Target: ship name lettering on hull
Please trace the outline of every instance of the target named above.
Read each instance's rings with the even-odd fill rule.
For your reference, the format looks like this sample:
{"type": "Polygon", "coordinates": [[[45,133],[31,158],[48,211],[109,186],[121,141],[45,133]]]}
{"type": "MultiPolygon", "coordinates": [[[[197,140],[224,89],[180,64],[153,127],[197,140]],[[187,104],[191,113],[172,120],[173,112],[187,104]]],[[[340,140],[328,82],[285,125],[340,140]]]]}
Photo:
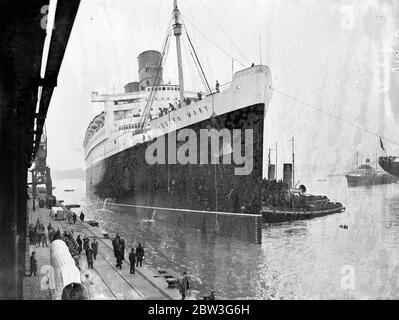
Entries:
{"type": "Polygon", "coordinates": [[[223,158],[223,164],[231,165],[233,157],[234,165],[242,165],[244,166],[234,168],[234,175],[250,175],[253,169],[253,129],[236,129],[230,130],[225,128],[220,130],[212,129],[200,129],[199,140],[199,145],[196,131],[191,129],[182,129],[176,135],[176,131],[169,133],[167,143],[165,140],[166,135],[159,136],[155,141],[148,145],[145,155],[146,160],[149,165],[162,164],[166,164],[166,142],[168,147],[168,164],[209,164],[209,157],[211,160],[211,164],[219,164],[219,158],[223,158]],[[244,142],[242,140],[242,130],[245,133],[244,142]],[[177,142],[183,142],[178,149],[177,142]],[[220,140],[222,140],[222,146],[220,146],[220,140]],[[209,139],[211,144],[209,149],[209,139]],[[244,145],[244,150],[242,150],[242,145],[244,145]],[[212,150],[209,156],[209,150],[212,150]]]}
{"type": "MultiPolygon", "coordinates": [[[[192,112],[187,112],[187,118],[191,118],[193,116],[197,116],[199,112],[199,114],[205,113],[204,112],[202,108],[201,110],[201,107],[198,107],[198,111],[194,110],[190,111],[192,112]]],[[[177,117],[172,117],[171,120],[176,123],[182,121],[182,118],[179,116],[175,116],[177,117]]],[[[167,121],[165,121],[158,126],[161,128],[168,128],[169,125],[167,121]]],[[[208,108],[206,105],[202,107],[207,111],[208,113],[208,108]]]]}

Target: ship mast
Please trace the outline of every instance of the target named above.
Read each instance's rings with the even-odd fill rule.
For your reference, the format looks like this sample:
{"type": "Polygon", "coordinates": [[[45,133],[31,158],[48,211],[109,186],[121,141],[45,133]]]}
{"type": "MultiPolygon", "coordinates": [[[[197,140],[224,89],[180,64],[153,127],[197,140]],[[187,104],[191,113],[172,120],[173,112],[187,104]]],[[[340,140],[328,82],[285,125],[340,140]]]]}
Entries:
{"type": "Polygon", "coordinates": [[[292,181],[293,179],[292,183],[292,187],[295,188],[295,157],[295,140],[293,136],[291,141],[292,143],[292,181]]]}
{"type": "Polygon", "coordinates": [[[180,95],[180,102],[182,106],[184,103],[184,87],[183,68],[182,63],[181,46],[181,42],[180,37],[182,34],[182,25],[179,21],[180,12],[177,5],[177,0],[174,0],[174,9],[173,11],[175,24],[174,22],[173,28],[174,34],[176,38],[177,58],[178,66],[179,77],[180,95]]]}

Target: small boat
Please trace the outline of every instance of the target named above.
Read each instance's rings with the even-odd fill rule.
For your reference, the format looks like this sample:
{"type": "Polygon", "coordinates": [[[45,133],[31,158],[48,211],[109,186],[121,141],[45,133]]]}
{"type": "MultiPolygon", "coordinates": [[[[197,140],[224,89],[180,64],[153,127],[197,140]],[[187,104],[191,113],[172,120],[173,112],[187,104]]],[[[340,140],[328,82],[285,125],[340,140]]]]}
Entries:
{"type": "Polygon", "coordinates": [[[67,207],[69,209],[76,208],[80,208],[80,205],[78,204],[69,204],[64,206],[67,207]]]}
{"type": "Polygon", "coordinates": [[[64,192],[73,192],[76,190],[72,189],[65,189],[64,192]]]}

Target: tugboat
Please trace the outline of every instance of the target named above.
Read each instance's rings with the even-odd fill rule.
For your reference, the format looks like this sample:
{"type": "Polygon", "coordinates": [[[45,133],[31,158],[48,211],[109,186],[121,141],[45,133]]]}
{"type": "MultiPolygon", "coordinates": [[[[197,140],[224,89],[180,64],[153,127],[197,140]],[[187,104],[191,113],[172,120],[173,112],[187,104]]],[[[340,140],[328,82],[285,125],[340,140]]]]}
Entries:
{"type": "Polygon", "coordinates": [[[268,189],[273,189],[275,192],[269,192],[265,189],[262,211],[263,222],[268,223],[274,223],[298,220],[302,220],[315,218],[342,212],[346,209],[340,202],[331,202],[326,196],[307,194],[305,186],[301,185],[298,189],[288,187],[288,185],[282,182],[270,181],[264,182],[268,185],[268,189]]]}
{"type": "Polygon", "coordinates": [[[366,159],[366,163],[359,166],[356,171],[348,173],[345,177],[346,177],[349,187],[366,186],[395,183],[399,180],[399,178],[392,175],[386,172],[382,171],[378,171],[370,165],[370,159],[366,159]]]}
{"type": "Polygon", "coordinates": [[[341,212],[346,208],[339,202],[331,202],[326,196],[306,194],[306,186],[301,185],[297,189],[295,182],[295,171],[294,136],[291,141],[292,143],[292,163],[284,164],[283,175],[283,181],[269,180],[263,180],[262,185],[262,210],[261,210],[263,222],[268,223],[274,223],[298,220],[310,219],[341,212]]]}

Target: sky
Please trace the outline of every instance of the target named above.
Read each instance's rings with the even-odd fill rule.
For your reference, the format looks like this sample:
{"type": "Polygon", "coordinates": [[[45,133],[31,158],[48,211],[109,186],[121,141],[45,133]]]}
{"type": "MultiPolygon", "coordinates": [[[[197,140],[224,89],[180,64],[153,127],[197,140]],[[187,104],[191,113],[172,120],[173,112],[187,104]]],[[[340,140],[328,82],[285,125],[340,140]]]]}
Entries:
{"type": "MultiPolygon", "coordinates": [[[[222,84],[230,81],[234,72],[250,66],[252,62],[266,64],[271,69],[274,90],[265,121],[265,151],[278,143],[278,169],[281,173],[282,163],[291,161],[291,137],[295,137],[296,173],[301,181],[323,178],[330,173],[341,173],[354,168],[355,153],[359,151],[361,160],[368,158],[374,161],[376,154],[382,154],[378,136],[386,138],[383,143],[390,154],[399,154],[399,97],[394,93],[395,87],[399,92],[399,71],[392,71],[395,51],[399,49],[399,1],[387,0],[179,0],[179,6],[186,26],[211,86],[218,80],[222,84]]],[[[82,0],[67,48],[46,121],[48,137],[48,164],[54,170],[62,170],[85,166],[82,145],[87,126],[94,116],[102,111],[101,106],[91,103],[91,92],[122,92],[125,84],[138,79],[138,54],[149,49],[161,50],[172,11],[173,0],[82,0]]],[[[199,90],[200,82],[187,52],[184,42],[183,49],[183,65],[187,90],[199,90]]],[[[172,41],[164,73],[164,81],[177,83],[176,57],[172,41]]],[[[272,160],[276,156],[272,150],[272,160]]]]}

